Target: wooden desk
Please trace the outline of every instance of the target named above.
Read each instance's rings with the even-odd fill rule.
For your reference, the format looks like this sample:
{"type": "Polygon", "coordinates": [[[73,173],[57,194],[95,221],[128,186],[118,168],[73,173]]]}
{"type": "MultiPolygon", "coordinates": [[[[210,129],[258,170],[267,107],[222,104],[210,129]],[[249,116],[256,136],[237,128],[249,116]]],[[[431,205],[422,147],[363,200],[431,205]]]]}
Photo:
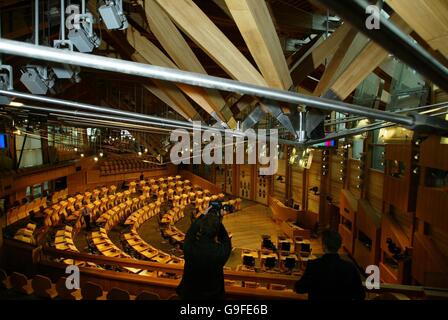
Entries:
{"type": "Polygon", "coordinates": [[[132,246],[133,249],[140,253],[141,252],[149,249],[149,246],[145,243],[142,243],[138,244],[134,246],[132,246]]]}
{"type": "Polygon", "coordinates": [[[96,246],[97,248],[100,252],[104,252],[113,248],[114,246],[113,244],[109,243],[106,242],[106,243],[99,244],[96,246]]]}
{"type": "Polygon", "coordinates": [[[128,244],[132,246],[132,247],[137,246],[143,243],[143,240],[139,239],[132,238],[127,240],[128,244]]]}
{"type": "Polygon", "coordinates": [[[65,237],[63,236],[57,236],[55,239],[55,245],[60,244],[65,242],[65,237]]]}
{"type": "Polygon", "coordinates": [[[131,268],[129,267],[125,267],[123,268],[131,272],[132,273],[136,274],[140,274],[141,271],[142,273],[142,269],[131,268]]]}
{"type": "Polygon", "coordinates": [[[60,243],[62,244],[56,244],[56,249],[65,251],[66,250],[70,249],[69,248],[65,243],[60,243]]]}
{"type": "Polygon", "coordinates": [[[140,252],[139,253],[146,258],[151,259],[159,254],[160,253],[156,250],[154,251],[150,249],[145,250],[140,252]]]}
{"type": "Polygon", "coordinates": [[[176,234],[171,237],[171,238],[175,240],[177,242],[184,242],[185,240],[185,235],[181,234],[176,234]]]}
{"type": "Polygon", "coordinates": [[[171,260],[171,257],[169,255],[161,253],[157,254],[159,255],[154,256],[151,260],[155,262],[162,263],[166,263],[171,260]]]}
{"type": "Polygon", "coordinates": [[[258,259],[259,257],[259,255],[257,251],[255,250],[247,250],[243,249],[241,253],[241,258],[243,258],[245,256],[250,256],[254,258],[254,259],[258,259]]]}
{"type": "Polygon", "coordinates": [[[114,248],[112,248],[112,249],[100,252],[104,255],[108,257],[112,257],[117,258],[121,256],[121,251],[114,248]]]}

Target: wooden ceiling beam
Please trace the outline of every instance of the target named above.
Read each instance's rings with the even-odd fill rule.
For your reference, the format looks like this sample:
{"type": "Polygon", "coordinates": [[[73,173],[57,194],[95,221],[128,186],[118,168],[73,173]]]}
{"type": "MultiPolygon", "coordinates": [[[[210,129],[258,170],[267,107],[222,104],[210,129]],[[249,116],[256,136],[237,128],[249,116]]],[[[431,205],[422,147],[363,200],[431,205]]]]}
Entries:
{"type": "Polygon", "coordinates": [[[345,38],[352,27],[348,23],[344,23],[329,37],[325,40],[321,35],[321,39],[304,55],[290,67],[291,77],[295,86],[299,85],[304,79],[321,65],[327,59],[331,58],[334,54],[343,40],[345,38]]]}
{"type": "Polygon", "coordinates": [[[279,89],[289,90],[292,85],[292,81],[280,41],[276,31],[275,26],[268,8],[265,1],[253,0],[225,0],[226,3],[247,45],[267,84],[271,87],[279,89]]]}
{"type": "Polygon", "coordinates": [[[435,50],[441,52],[444,56],[448,58],[448,2],[445,0],[411,0],[387,0],[387,4],[416,32],[435,50]]]}
{"type": "MultiPolygon", "coordinates": [[[[170,83],[152,80],[153,85],[149,84],[144,87],[179,114],[184,118],[188,120],[193,118],[197,113],[192,105],[177,87],[170,83]]],[[[129,59],[137,62],[149,64],[149,62],[128,43],[124,39],[120,39],[121,33],[117,33],[109,30],[105,31],[110,37],[113,42],[113,47],[120,47],[122,51],[126,52],[126,55],[129,59]]],[[[97,16],[93,2],[89,2],[88,5],[90,12],[97,16]]]]}
{"type": "MultiPolygon", "coordinates": [[[[142,34],[130,25],[127,30],[127,39],[130,45],[149,63],[154,65],[177,69],[177,67],[161,50],[145,37],[141,35],[142,34]]],[[[203,88],[191,86],[183,84],[176,84],[177,87],[210,114],[214,112],[205,97],[206,94],[203,88]]],[[[183,105],[187,114],[189,114],[191,119],[198,118],[198,114],[191,104],[183,105]]]]}
{"type": "Polygon", "coordinates": [[[324,73],[321,78],[316,88],[313,93],[313,95],[318,96],[322,95],[326,91],[330,85],[332,80],[337,72],[347,54],[349,54],[352,43],[358,33],[353,27],[346,35],[340,43],[338,48],[325,69],[324,73]]]}
{"type": "MultiPolygon", "coordinates": [[[[379,66],[390,54],[379,45],[372,41],[370,41],[338,78],[325,95],[331,97],[336,97],[341,100],[345,100],[358,86],[361,82],[379,66]]],[[[395,14],[390,18],[393,23],[405,33],[409,34],[413,30],[397,15],[395,14]]]]}
{"type": "Polygon", "coordinates": [[[165,11],[182,31],[199,46],[219,65],[234,79],[248,83],[263,86],[267,86],[266,82],[258,71],[244,56],[199,7],[191,0],[179,0],[175,1],[167,0],[155,0],[165,11]]]}
{"type": "MultiPolygon", "coordinates": [[[[180,69],[203,74],[208,74],[181,33],[165,12],[155,0],[146,0],[144,4],[147,19],[151,30],[170,57],[177,65],[180,69]]],[[[211,116],[214,112],[221,120],[225,120],[231,127],[235,127],[236,123],[232,116],[224,115],[222,111],[225,105],[225,101],[217,90],[207,89],[203,89],[205,92],[204,97],[209,104],[204,108],[211,116]]]]}

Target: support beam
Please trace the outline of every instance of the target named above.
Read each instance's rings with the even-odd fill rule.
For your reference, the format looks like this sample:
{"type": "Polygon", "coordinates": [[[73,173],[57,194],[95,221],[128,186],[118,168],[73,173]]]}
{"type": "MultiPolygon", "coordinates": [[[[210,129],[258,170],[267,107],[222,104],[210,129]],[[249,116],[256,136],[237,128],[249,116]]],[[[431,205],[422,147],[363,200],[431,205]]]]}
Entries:
{"type": "MultiPolygon", "coordinates": [[[[181,33],[159,5],[157,4],[155,0],[146,0],[144,4],[145,13],[151,30],[171,58],[177,65],[180,69],[205,74],[207,73],[181,33]]],[[[227,112],[227,117],[221,112],[225,105],[225,101],[217,90],[205,89],[205,98],[207,101],[209,106],[218,117],[229,122],[231,127],[235,127],[236,123],[234,119],[227,112]]]]}
{"type": "Polygon", "coordinates": [[[394,55],[402,61],[412,67],[422,75],[433,82],[440,87],[448,91],[448,68],[439,61],[405,32],[382,14],[379,20],[379,30],[367,28],[365,21],[366,17],[366,9],[369,5],[368,1],[362,0],[343,1],[323,0],[318,0],[339,14],[351,23],[363,33],[377,43],[383,48],[394,55]]]}
{"type": "Polygon", "coordinates": [[[328,87],[341,64],[344,58],[350,51],[351,45],[356,36],[357,32],[355,29],[351,29],[340,43],[337,50],[329,63],[326,68],[323,75],[320,80],[313,94],[316,96],[320,96],[328,87]]]}
{"type": "MultiPolygon", "coordinates": [[[[153,79],[152,81],[153,85],[149,83],[146,87],[149,91],[164,102],[185,119],[190,120],[194,118],[197,114],[195,109],[182,93],[174,84],[153,79]]],[[[107,34],[113,42],[113,47],[119,47],[121,52],[125,52],[129,59],[144,64],[149,64],[149,62],[128,43],[124,40],[126,39],[121,33],[117,33],[113,31],[107,30],[107,34]]],[[[88,4],[89,9],[98,19],[95,6],[91,0],[88,4]]]]}
{"type": "Polygon", "coordinates": [[[319,41],[300,59],[290,66],[291,77],[295,86],[297,86],[311,73],[335,53],[340,44],[347,35],[351,28],[350,24],[344,23],[327,39],[323,38],[319,41]]]}
{"type": "Polygon", "coordinates": [[[267,86],[266,82],[258,71],[254,67],[223,33],[192,0],[179,0],[175,1],[169,0],[156,0],[158,4],[162,7],[184,33],[186,34],[199,46],[228,74],[234,79],[247,83],[263,86],[267,86]]]}
{"type": "Polygon", "coordinates": [[[414,30],[435,50],[441,52],[444,56],[448,58],[448,2],[445,0],[430,0],[432,1],[418,0],[407,1],[405,0],[386,0],[387,4],[391,6],[394,11],[414,30]]]}
{"type": "Polygon", "coordinates": [[[281,45],[272,19],[268,8],[265,1],[253,0],[226,0],[227,5],[247,45],[265,80],[270,87],[287,90],[292,86],[292,81],[281,45]]]}
{"type": "MultiPolygon", "coordinates": [[[[336,98],[344,101],[369,74],[370,74],[388,57],[389,53],[379,45],[371,40],[361,52],[344,71],[325,95],[327,97],[336,98]]],[[[409,34],[412,30],[399,16],[395,15],[390,18],[402,31],[409,34]]]]}
{"type": "MultiPolygon", "coordinates": [[[[141,33],[131,26],[127,30],[127,39],[130,45],[150,64],[177,69],[177,67],[166,55],[151,42],[140,34],[141,33]]],[[[202,107],[207,113],[212,114],[213,110],[204,97],[205,93],[203,89],[183,84],[177,84],[177,87],[202,107]]],[[[184,105],[185,111],[191,118],[199,118],[196,111],[191,104],[184,105]]]]}

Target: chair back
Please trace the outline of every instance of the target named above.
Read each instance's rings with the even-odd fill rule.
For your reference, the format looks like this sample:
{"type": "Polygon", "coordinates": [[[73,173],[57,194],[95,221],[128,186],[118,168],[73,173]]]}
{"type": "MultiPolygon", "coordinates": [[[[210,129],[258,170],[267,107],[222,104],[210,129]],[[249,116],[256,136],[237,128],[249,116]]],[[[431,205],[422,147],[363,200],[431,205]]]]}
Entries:
{"type": "Polygon", "coordinates": [[[126,291],[118,288],[113,288],[108,292],[107,296],[107,300],[130,300],[130,296],[129,292],[126,291]]]}
{"type": "Polygon", "coordinates": [[[97,284],[91,282],[87,282],[82,286],[81,291],[82,296],[83,300],[96,300],[103,295],[103,291],[101,286],[97,284]]]}
{"type": "Polygon", "coordinates": [[[135,300],[160,300],[160,296],[156,293],[148,292],[149,291],[144,291],[137,295],[137,296],[135,300]]]}

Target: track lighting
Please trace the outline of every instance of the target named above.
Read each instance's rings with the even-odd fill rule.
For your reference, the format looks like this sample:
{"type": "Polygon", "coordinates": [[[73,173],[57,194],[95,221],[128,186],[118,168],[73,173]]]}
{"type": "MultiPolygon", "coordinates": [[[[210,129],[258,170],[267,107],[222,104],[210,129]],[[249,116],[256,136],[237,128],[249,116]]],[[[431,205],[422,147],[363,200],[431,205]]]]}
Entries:
{"type": "Polygon", "coordinates": [[[116,29],[122,30],[128,28],[128,22],[126,17],[123,11],[123,7],[122,0],[105,0],[103,5],[98,8],[98,10],[107,28],[111,30],[116,29]]]}
{"type": "Polygon", "coordinates": [[[94,48],[98,48],[100,46],[101,42],[100,38],[97,36],[93,30],[94,19],[91,13],[87,11],[78,15],[79,22],[69,31],[68,36],[69,40],[73,43],[74,47],[80,52],[86,53],[87,52],[92,52],[94,48]]]}
{"type": "MultiPolygon", "coordinates": [[[[1,65],[1,60],[0,63],[0,89],[3,90],[13,90],[13,71],[11,66],[7,65],[1,65]]],[[[0,104],[6,104],[10,103],[11,99],[11,98],[4,96],[0,95],[0,104]]]]}
{"type": "Polygon", "coordinates": [[[20,79],[26,88],[33,94],[39,95],[43,95],[47,94],[48,90],[53,88],[55,84],[55,78],[54,74],[51,69],[45,66],[33,65],[26,65],[22,71],[22,75],[20,79]]]}

